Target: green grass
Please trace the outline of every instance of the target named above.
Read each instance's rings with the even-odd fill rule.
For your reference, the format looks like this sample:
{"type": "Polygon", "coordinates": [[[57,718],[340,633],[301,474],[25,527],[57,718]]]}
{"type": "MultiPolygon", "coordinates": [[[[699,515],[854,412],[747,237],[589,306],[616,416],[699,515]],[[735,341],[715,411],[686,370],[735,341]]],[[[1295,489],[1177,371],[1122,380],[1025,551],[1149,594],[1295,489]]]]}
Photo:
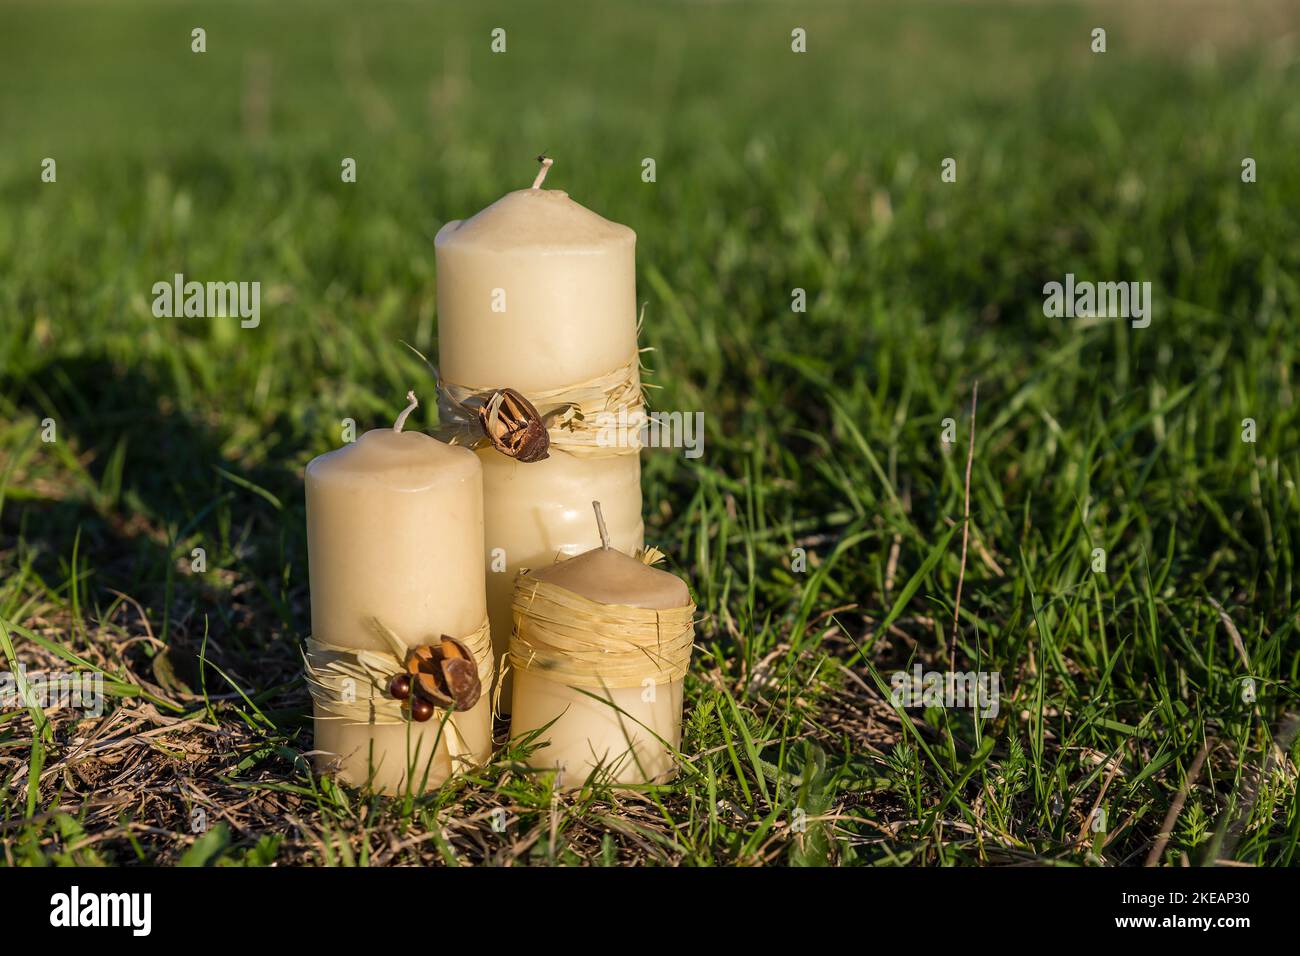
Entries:
{"type": "Polygon", "coordinates": [[[0,716],[0,831],[7,863],[596,863],[764,864],[1143,863],[1202,746],[1209,751],[1159,862],[1300,863],[1300,803],[1296,802],[1300,407],[1297,403],[1300,126],[1292,5],[886,4],[596,4],[557,4],[6,4],[0,47],[0,651],[32,669],[99,668],[111,703],[103,717],[9,707],[0,716]],[[702,612],[678,783],[637,795],[595,786],[557,801],[506,752],[488,768],[421,799],[379,800],[310,774],[311,730],[297,647],[308,631],[302,466],[335,444],[337,421],[385,422],[422,369],[400,341],[436,353],[434,232],[530,180],[541,149],[558,160],[548,182],[639,232],[638,278],[658,407],[707,412],[705,456],[645,455],[647,536],[690,581],[702,612]],[[970,397],[979,388],[957,666],[1001,673],[1000,713],[891,707],[889,675],[914,663],[946,668],[959,575],[970,397]],[[263,283],[263,323],[151,317],[149,287],[174,273],[263,283]],[[1151,280],[1157,301],[1152,324],[1045,318],[1041,287],[1068,272],[1093,280],[1151,280]],[[1108,27],[1108,53],[1089,53],[1089,30],[1108,27]],[[488,32],[507,28],[508,54],[490,54],[488,32]],[[808,29],[809,53],[789,52],[792,27],[808,29]],[[341,157],[358,159],[358,183],[339,182],[341,157]],[[208,53],[190,53],[189,30],[207,28],[208,53]],[[208,572],[188,573],[192,548],[207,549],[208,572]],[[1258,161],[1258,183],[1240,182],[1242,157],[1258,161]],[[42,158],[57,159],[57,184],[39,181],[42,158]],[[790,311],[792,288],[807,289],[808,314],[790,311]],[[940,182],[940,161],[952,156],[959,181],[940,182]],[[657,159],[657,183],[640,181],[645,156],[657,159]],[[41,442],[43,419],[56,420],[58,442],[41,442]],[[506,832],[491,829],[493,808],[508,809],[506,832]]]}

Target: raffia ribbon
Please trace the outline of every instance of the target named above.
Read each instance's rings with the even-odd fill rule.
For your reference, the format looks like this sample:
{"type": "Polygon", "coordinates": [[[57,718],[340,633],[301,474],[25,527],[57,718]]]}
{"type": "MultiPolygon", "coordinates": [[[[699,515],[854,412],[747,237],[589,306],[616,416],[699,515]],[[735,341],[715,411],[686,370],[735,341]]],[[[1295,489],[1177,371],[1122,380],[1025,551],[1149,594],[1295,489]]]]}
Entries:
{"type": "Polygon", "coordinates": [[[687,671],[693,645],[695,604],[660,610],[596,603],[571,591],[540,580],[525,571],[517,580],[512,603],[513,625],[508,654],[510,667],[543,675],[549,679],[570,686],[597,688],[641,687],[648,678],[658,686],[682,679],[687,671]]]}
{"type": "MultiPolygon", "coordinates": [[[[405,670],[406,657],[411,647],[378,619],[371,619],[371,628],[385,644],[384,650],[348,647],[307,639],[304,655],[307,682],[320,719],[342,720],[359,725],[394,725],[408,722],[401,703],[389,694],[388,685],[393,675],[405,670]]],[[[482,686],[490,688],[495,669],[489,623],[486,617],[476,630],[460,639],[473,654],[482,686]]],[[[451,758],[473,762],[474,756],[458,723],[465,714],[437,709],[432,720],[443,725],[443,734],[451,758]]]]}
{"type": "MultiPolygon", "coordinates": [[[[520,393],[534,405],[546,425],[551,447],[578,457],[599,458],[637,453],[641,447],[640,425],[646,420],[639,352],[616,369],[586,381],[556,389],[520,393]]],[[[493,398],[496,388],[456,384],[438,378],[438,404],[442,438],[471,447],[478,447],[489,444],[477,421],[477,411],[493,398]]]]}

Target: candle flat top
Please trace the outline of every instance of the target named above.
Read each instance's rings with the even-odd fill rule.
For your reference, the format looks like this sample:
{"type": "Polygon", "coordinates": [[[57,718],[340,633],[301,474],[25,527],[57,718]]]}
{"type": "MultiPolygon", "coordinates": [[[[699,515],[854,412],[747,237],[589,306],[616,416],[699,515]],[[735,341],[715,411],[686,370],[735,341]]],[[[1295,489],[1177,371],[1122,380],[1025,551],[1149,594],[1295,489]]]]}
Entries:
{"type": "Polygon", "coordinates": [[[317,457],[308,464],[306,474],[310,482],[343,482],[359,485],[380,486],[399,491],[419,491],[453,482],[480,479],[481,467],[477,456],[467,448],[448,445],[428,435],[414,431],[397,432],[389,427],[367,431],[354,442],[317,457]]]}
{"type": "Polygon", "coordinates": [[[639,560],[612,549],[597,548],[533,573],[534,577],[578,594],[594,602],[660,610],[683,607],[690,602],[689,590],[684,581],[672,574],[649,566],[639,560]]]}
{"type": "Polygon", "coordinates": [[[627,226],[608,220],[571,199],[563,190],[524,189],[509,193],[468,219],[449,222],[439,230],[434,243],[439,247],[458,246],[475,247],[504,252],[522,249],[563,252],[588,251],[635,243],[635,233],[627,226]]]}

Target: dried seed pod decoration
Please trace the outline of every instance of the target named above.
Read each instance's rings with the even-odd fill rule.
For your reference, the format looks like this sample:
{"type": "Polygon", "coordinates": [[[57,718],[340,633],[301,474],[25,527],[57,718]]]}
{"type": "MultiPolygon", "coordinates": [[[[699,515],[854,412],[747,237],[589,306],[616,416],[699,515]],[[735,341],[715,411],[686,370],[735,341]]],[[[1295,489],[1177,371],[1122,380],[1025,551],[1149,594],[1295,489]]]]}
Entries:
{"type": "Polygon", "coordinates": [[[422,699],[437,707],[445,708],[449,707],[454,703],[453,699],[444,689],[443,682],[439,680],[440,674],[422,673],[416,676],[414,687],[415,693],[422,699]]]}
{"type": "Polygon", "coordinates": [[[416,721],[426,721],[434,708],[464,711],[471,709],[480,699],[482,691],[477,665],[468,647],[457,639],[443,634],[439,643],[422,645],[411,650],[405,660],[405,671],[394,676],[390,684],[390,693],[399,700],[409,700],[409,712],[416,721]]]}
{"type": "Polygon", "coordinates": [[[477,665],[468,649],[459,641],[444,635],[442,639],[442,655],[441,670],[447,692],[455,700],[455,709],[459,711],[470,710],[478,701],[482,692],[477,665]]]}
{"type": "Polygon", "coordinates": [[[406,669],[413,678],[421,672],[432,673],[436,665],[434,648],[430,645],[422,645],[413,649],[408,653],[406,661],[406,669]]]}
{"type": "Polygon", "coordinates": [[[520,393],[510,388],[494,390],[478,410],[479,424],[484,434],[494,447],[503,454],[524,463],[536,462],[549,457],[550,438],[544,421],[536,407],[520,393]]]}

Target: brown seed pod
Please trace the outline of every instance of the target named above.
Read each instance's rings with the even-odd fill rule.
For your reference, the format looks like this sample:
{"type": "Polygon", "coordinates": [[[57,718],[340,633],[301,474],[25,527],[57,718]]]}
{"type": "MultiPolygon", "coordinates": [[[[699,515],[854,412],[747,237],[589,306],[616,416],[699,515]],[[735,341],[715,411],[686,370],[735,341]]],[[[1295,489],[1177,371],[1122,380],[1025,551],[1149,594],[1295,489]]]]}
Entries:
{"type": "Polygon", "coordinates": [[[462,711],[471,709],[481,697],[482,689],[477,664],[471,651],[463,642],[448,635],[442,635],[440,647],[442,659],[441,670],[449,693],[456,701],[456,709],[462,711]]]}
{"type": "Polygon", "coordinates": [[[436,669],[435,648],[431,645],[422,645],[413,649],[408,653],[406,661],[406,668],[409,674],[413,676],[421,672],[432,673],[436,669]]]}
{"type": "Polygon", "coordinates": [[[495,448],[503,454],[524,463],[535,462],[549,458],[549,434],[537,408],[519,392],[509,388],[494,390],[478,411],[479,424],[485,435],[495,448]]]}
{"type": "Polygon", "coordinates": [[[482,691],[477,665],[469,648],[458,639],[443,634],[438,643],[422,645],[409,651],[405,664],[406,671],[394,676],[390,682],[390,694],[401,700],[411,699],[412,705],[412,717],[416,715],[415,704],[419,702],[431,708],[452,709],[459,711],[469,710],[479,701],[482,691]]]}
{"type": "Polygon", "coordinates": [[[418,696],[411,699],[410,706],[412,718],[418,722],[424,722],[429,720],[433,716],[434,710],[434,706],[427,701],[418,696]]]}
{"type": "Polygon", "coordinates": [[[455,701],[445,688],[445,681],[441,680],[441,674],[420,673],[416,677],[414,685],[415,695],[434,706],[442,708],[449,708],[453,706],[455,701]]]}
{"type": "Polygon", "coordinates": [[[471,660],[459,658],[442,661],[442,672],[447,690],[455,702],[455,710],[460,711],[467,711],[477,703],[481,695],[481,688],[476,666],[471,660]]]}

